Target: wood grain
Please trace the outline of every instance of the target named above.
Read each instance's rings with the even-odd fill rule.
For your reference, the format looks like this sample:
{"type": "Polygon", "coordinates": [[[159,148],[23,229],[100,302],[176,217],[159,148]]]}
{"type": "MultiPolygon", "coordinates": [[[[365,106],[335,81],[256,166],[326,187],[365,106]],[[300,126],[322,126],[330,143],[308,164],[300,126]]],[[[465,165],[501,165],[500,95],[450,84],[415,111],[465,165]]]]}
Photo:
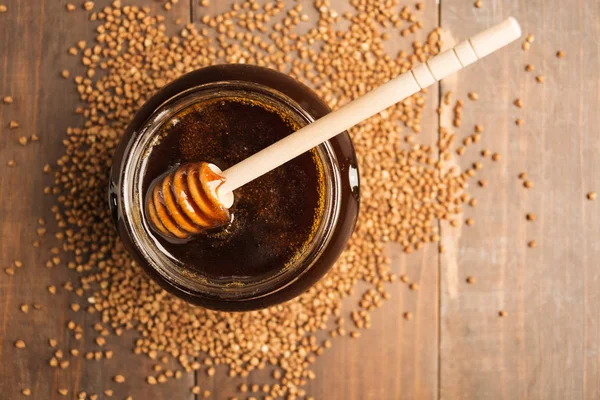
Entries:
{"type": "MultiPolygon", "coordinates": [[[[341,338],[320,358],[314,368],[318,378],[306,387],[308,394],[320,399],[591,399],[600,397],[600,202],[585,200],[586,192],[600,191],[600,137],[595,130],[600,123],[600,85],[597,68],[600,63],[600,10],[596,0],[580,0],[575,4],[553,0],[483,1],[483,8],[475,9],[472,1],[442,0],[438,10],[435,0],[426,0],[423,23],[426,31],[440,24],[457,41],[513,14],[521,21],[525,32],[536,35],[529,52],[522,52],[518,43],[442,83],[442,91],[451,90],[466,103],[459,138],[471,134],[475,123],[484,125],[482,140],[453,162],[465,167],[480,160],[485,166],[476,179],[487,179],[487,188],[477,187],[474,180],[469,190],[478,200],[477,208],[465,206],[462,218],[473,217],[474,226],[442,227],[446,252],[440,259],[434,246],[407,256],[392,248],[393,269],[420,283],[420,291],[412,292],[402,283],[389,287],[393,298],[373,314],[373,327],[356,340],[341,338]],[[483,159],[478,153],[485,148],[502,155],[499,162],[483,159]],[[527,191],[516,176],[525,171],[536,186],[527,191]],[[479,101],[467,101],[467,92],[478,92],[479,101]],[[527,212],[537,213],[536,222],[525,222],[527,212]],[[411,310],[415,319],[406,322],[401,314],[411,310]],[[566,52],[565,60],[553,57],[558,48],[566,52]],[[523,99],[523,110],[511,104],[517,97],[523,99]],[[534,64],[535,72],[525,73],[524,64],[534,64]],[[543,85],[534,81],[537,74],[546,76],[543,85]],[[526,121],[520,129],[513,123],[517,117],[526,121]],[[468,275],[478,279],[472,286],[464,281],[468,275]],[[537,248],[527,248],[528,240],[536,240],[537,248]],[[502,319],[497,314],[501,309],[509,314],[502,319]]],[[[57,388],[96,393],[112,387],[118,399],[131,395],[136,399],[193,399],[190,389],[196,382],[219,400],[235,396],[239,383],[273,383],[265,370],[246,379],[230,379],[223,368],[212,378],[201,372],[164,385],[151,386],[143,382],[153,363],[131,353],[133,335],[109,338],[106,347],[117,354],[111,361],[87,361],[67,356],[72,365],[64,371],[46,366],[53,353],[46,341],[54,337],[65,354],[69,349],[94,350],[93,335],[76,342],[65,326],[71,319],[92,331],[93,317],[67,310],[77,297],[60,289],[54,297],[45,289],[73,278],[63,266],[43,269],[53,238],[44,236],[41,249],[32,248],[38,216],[44,216],[52,228],[51,199],[41,192],[51,181],[40,169],[63,153],[61,141],[66,128],[83,122],[71,110],[79,103],[73,85],[60,77],[60,70],[83,71],[66,51],[80,39],[92,40],[92,27],[81,8],[69,14],[65,10],[66,1],[38,1],[0,0],[9,10],[0,16],[0,96],[13,95],[15,104],[0,104],[0,391],[0,399],[19,399],[22,388],[30,387],[34,399],[59,399],[57,388]],[[18,258],[25,265],[11,278],[2,271],[18,258]],[[18,136],[40,135],[40,141],[24,148],[18,144],[18,136]],[[21,355],[13,344],[21,338],[29,347],[21,355]],[[128,378],[125,384],[113,384],[112,377],[119,372],[128,378]],[[7,129],[10,120],[20,121],[19,129],[7,129]],[[19,312],[20,304],[30,304],[29,314],[19,312]],[[16,168],[6,167],[8,160],[17,160],[16,168]],[[42,304],[42,311],[32,310],[32,303],[42,304]]],[[[165,15],[170,25],[227,9],[233,1],[212,1],[209,8],[200,7],[198,0],[180,0],[171,12],[164,11],[160,2],[136,0],[165,15]]],[[[437,139],[437,88],[431,88],[420,141],[431,143],[437,139]]],[[[331,0],[332,7],[341,13],[349,9],[347,0],[331,0]]],[[[390,50],[410,46],[407,41],[393,40],[390,50]]],[[[96,1],[97,10],[110,2],[96,1]]],[[[440,119],[447,127],[449,114],[440,119]]]]}
{"type": "MultiPolygon", "coordinates": [[[[136,398],[162,398],[193,399],[190,389],[194,384],[194,375],[187,375],[175,384],[151,386],[144,382],[151,369],[151,360],[132,354],[133,334],[108,338],[105,347],[116,354],[112,360],[86,361],[83,352],[100,350],[95,344],[92,326],[98,319],[82,311],[75,313],[69,310],[69,304],[82,300],[60,288],[65,281],[78,279],[62,265],[49,269],[44,268],[51,247],[56,245],[49,233],[42,238],[42,247],[38,249],[31,246],[36,237],[37,217],[44,217],[51,233],[54,216],[49,210],[54,201],[43,193],[44,186],[51,184],[51,177],[42,173],[44,163],[53,163],[63,152],[62,139],[68,126],[81,126],[82,120],[72,112],[79,102],[74,82],[61,78],[62,69],[70,69],[72,77],[84,71],[77,58],[69,55],[66,50],[80,40],[93,41],[93,24],[88,21],[85,12],[78,3],[78,10],[68,13],[65,8],[66,1],[35,1],[2,0],[9,12],[0,15],[0,94],[14,96],[13,105],[0,105],[0,268],[8,267],[16,258],[25,264],[11,279],[2,270],[0,281],[0,399],[14,399],[22,397],[20,393],[23,388],[30,387],[34,399],[61,399],[58,388],[69,388],[70,398],[81,391],[91,394],[101,394],[104,389],[113,389],[117,399],[132,395],[136,398]],[[54,352],[47,343],[50,338],[56,339],[70,365],[68,369],[50,368],[48,363],[54,352]],[[89,336],[77,342],[66,325],[71,320],[84,327],[89,336]],[[23,147],[17,142],[20,135],[29,137],[34,132],[41,140],[23,147]],[[13,347],[16,339],[25,340],[27,349],[21,354],[13,347]],[[121,385],[111,381],[116,374],[123,374],[127,380],[121,385]],[[12,130],[6,129],[10,120],[17,120],[21,127],[12,130]],[[46,289],[48,285],[57,285],[57,294],[53,296],[46,289]],[[19,310],[20,304],[29,304],[29,311],[26,315],[19,310]],[[68,354],[72,347],[81,351],[77,358],[68,354]],[[6,162],[14,159],[18,166],[8,169],[6,162]],[[43,308],[39,311],[32,310],[32,303],[40,303],[43,308]]],[[[182,4],[169,13],[168,22],[178,18],[189,21],[189,5],[182,4]]],[[[136,1],[159,11],[161,4],[136,1]]],[[[96,1],[96,10],[111,3],[107,1],[96,1]]]]}
{"type": "Polygon", "coordinates": [[[443,83],[443,91],[452,90],[463,100],[471,90],[480,93],[478,102],[466,101],[461,135],[470,134],[475,123],[484,125],[483,141],[457,160],[464,168],[477,159],[485,165],[478,179],[486,179],[490,184],[484,189],[472,184],[470,190],[480,203],[473,210],[465,206],[464,217],[473,217],[475,225],[453,229],[445,226],[443,232],[449,252],[442,258],[441,305],[440,398],[445,399],[553,399],[598,398],[598,303],[599,206],[585,199],[585,194],[599,184],[600,139],[596,131],[599,121],[598,77],[593,66],[599,63],[598,38],[599,16],[598,2],[582,1],[571,7],[559,1],[484,2],[482,9],[474,9],[469,1],[443,0],[441,26],[457,38],[464,38],[491,24],[511,15],[519,19],[526,35],[530,33],[536,37],[528,52],[522,51],[519,42],[443,83]],[[502,155],[502,162],[483,161],[477,152],[485,147],[502,155]],[[526,190],[517,176],[526,171],[535,187],[526,190]],[[525,216],[529,211],[538,215],[536,222],[526,222],[525,216]],[[477,284],[467,285],[464,279],[470,275],[477,277],[477,284]],[[562,61],[554,56],[562,48],[568,55],[562,61]],[[522,99],[524,106],[521,110],[512,104],[516,98],[522,99]],[[528,73],[523,68],[529,62],[536,70],[528,73]],[[545,76],[543,85],[535,81],[536,74],[545,76]],[[537,248],[526,247],[529,240],[536,240],[537,248]],[[514,125],[517,118],[525,120],[522,128],[514,125]],[[505,310],[509,315],[500,319],[498,310],[505,310]]]}
{"type": "MultiPolygon", "coordinates": [[[[420,290],[416,292],[410,291],[407,284],[394,284],[387,289],[393,297],[382,308],[373,313],[373,329],[361,332],[361,337],[356,340],[347,337],[333,339],[333,346],[318,360],[313,369],[318,377],[306,386],[307,393],[318,399],[338,400],[367,399],[437,399],[438,361],[438,248],[432,245],[415,254],[405,255],[400,248],[390,248],[394,272],[406,274],[412,281],[420,283],[420,290]],[[409,322],[402,317],[405,311],[411,311],[417,317],[409,322]]],[[[254,373],[244,380],[227,380],[225,373],[222,369],[211,381],[204,372],[198,372],[198,382],[210,382],[209,386],[224,399],[235,394],[235,387],[243,382],[249,384],[276,383],[269,379],[268,371],[254,373]]],[[[423,115],[423,124],[419,142],[430,143],[437,141],[437,120],[435,111],[438,106],[437,85],[431,88],[426,110],[423,115]]],[[[233,2],[227,1],[211,2],[210,7],[195,6],[193,14],[195,21],[199,22],[204,14],[214,15],[228,10],[233,2]]],[[[434,28],[438,21],[437,6],[430,1],[422,19],[425,29],[414,40],[424,40],[427,32],[434,28]]],[[[387,50],[392,53],[411,46],[411,41],[400,38],[389,41],[387,50]]],[[[331,1],[331,8],[341,14],[347,11],[355,11],[347,1],[331,1]]],[[[318,15],[309,2],[304,1],[304,8],[313,22],[318,15]]],[[[359,299],[360,289],[355,296],[346,300],[346,311],[354,308],[359,299]]]]}

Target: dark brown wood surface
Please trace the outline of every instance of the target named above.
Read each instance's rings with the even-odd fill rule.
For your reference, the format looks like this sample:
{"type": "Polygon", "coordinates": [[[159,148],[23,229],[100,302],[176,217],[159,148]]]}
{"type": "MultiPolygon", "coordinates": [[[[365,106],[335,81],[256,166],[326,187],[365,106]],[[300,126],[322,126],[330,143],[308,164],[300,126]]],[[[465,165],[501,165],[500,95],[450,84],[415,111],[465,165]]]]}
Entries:
{"type": "MultiPolygon", "coordinates": [[[[464,167],[478,160],[485,165],[477,179],[487,179],[487,188],[469,188],[478,201],[476,208],[465,207],[461,221],[472,216],[475,225],[442,226],[444,255],[431,246],[407,256],[392,248],[393,269],[420,283],[420,291],[410,293],[404,284],[391,287],[392,299],[373,314],[373,327],[356,340],[341,338],[316,363],[317,378],[306,387],[308,394],[320,399],[596,399],[600,397],[600,201],[587,201],[586,192],[600,191],[600,108],[598,68],[600,64],[600,6],[597,1],[523,0],[508,2],[482,0],[482,8],[475,8],[471,0],[425,0],[424,23],[427,30],[440,25],[448,35],[447,42],[459,41],[512,14],[535,39],[527,53],[516,45],[442,82],[441,90],[465,101],[464,118],[457,133],[460,138],[470,134],[476,122],[484,127],[481,141],[453,161],[464,167]],[[525,171],[536,186],[526,190],[516,175],[525,171]],[[502,155],[497,163],[478,155],[483,148],[502,155]],[[537,213],[536,222],[525,222],[527,212],[537,213]],[[406,322],[401,314],[411,310],[415,319],[406,322]],[[478,92],[479,100],[469,101],[467,92],[478,92]],[[520,97],[525,105],[521,110],[511,103],[520,97]],[[567,54],[561,61],[554,56],[560,48],[567,54]],[[475,276],[476,284],[467,285],[466,276],[475,276]],[[527,62],[535,66],[534,72],[524,72],[527,62]],[[546,78],[542,85],[534,80],[540,73],[546,78]],[[529,240],[536,240],[537,248],[526,247],[529,240]],[[522,127],[514,125],[517,118],[525,120],[522,127]],[[507,317],[499,318],[499,310],[507,311],[507,317]]],[[[66,51],[80,39],[92,40],[92,31],[79,2],[77,11],[67,14],[63,0],[0,0],[9,10],[0,16],[0,96],[12,95],[16,101],[11,105],[0,104],[0,383],[0,399],[19,399],[22,388],[30,387],[34,399],[59,399],[58,388],[69,388],[69,398],[80,391],[99,394],[105,389],[114,389],[116,399],[193,399],[190,388],[197,382],[216,399],[229,399],[243,380],[227,378],[223,369],[210,379],[203,373],[153,387],[143,381],[153,363],[131,353],[133,336],[110,337],[106,346],[117,354],[113,359],[92,362],[66,355],[72,365],[66,370],[47,367],[53,352],[46,343],[54,337],[65,354],[74,347],[82,351],[94,348],[89,337],[76,342],[66,328],[68,321],[89,325],[96,321],[82,312],[73,315],[67,308],[77,297],[60,290],[54,296],[47,292],[47,285],[68,280],[66,267],[43,268],[54,241],[47,235],[40,249],[32,247],[38,217],[43,215],[52,227],[51,199],[42,193],[50,178],[41,172],[42,166],[60,156],[65,129],[82,123],[72,111],[79,101],[72,83],[59,77],[61,69],[78,70],[77,60],[66,51]],[[39,134],[41,140],[24,148],[18,142],[19,135],[39,134]],[[2,271],[18,259],[24,264],[12,278],[2,271]],[[125,384],[113,384],[112,377],[120,372],[127,376],[125,384]],[[14,348],[17,339],[27,342],[26,352],[14,348]],[[7,129],[11,119],[20,122],[19,129],[7,129]],[[31,305],[27,315],[18,309],[24,303],[31,305]],[[18,166],[9,169],[7,162],[14,159],[18,166]],[[32,310],[32,303],[42,304],[42,310],[32,310]]],[[[165,15],[169,23],[197,20],[205,13],[227,9],[231,1],[212,1],[210,8],[201,8],[198,0],[180,0],[168,14],[157,1],[135,1],[165,15]]],[[[434,142],[440,126],[452,125],[448,110],[437,120],[438,86],[431,88],[420,141],[434,142]]],[[[347,0],[334,0],[331,6],[341,12],[348,8],[347,0]]],[[[252,374],[245,382],[266,382],[266,375],[252,374]]],[[[410,42],[396,41],[393,46],[408,46],[410,42]]],[[[109,3],[97,0],[96,7],[109,3]]]]}

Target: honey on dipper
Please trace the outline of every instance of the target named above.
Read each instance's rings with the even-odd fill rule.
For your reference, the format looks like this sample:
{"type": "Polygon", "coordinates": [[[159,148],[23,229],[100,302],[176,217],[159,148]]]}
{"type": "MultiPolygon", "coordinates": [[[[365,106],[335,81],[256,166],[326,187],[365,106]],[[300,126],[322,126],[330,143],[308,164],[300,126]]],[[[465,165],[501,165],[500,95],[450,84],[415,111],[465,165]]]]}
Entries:
{"type": "Polygon", "coordinates": [[[216,165],[223,170],[247,158],[300,128],[299,123],[269,104],[240,97],[225,97],[205,101],[188,106],[164,124],[147,157],[147,165],[143,181],[143,190],[145,194],[145,214],[154,237],[164,252],[180,267],[192,274],[212,281],[229,282],[268,278],[293,263],[311,241],[324,213],[324,188],[323,165],[314,149],[235,190],[235,202],[229,210],[220,203],[216,191],[223,182],[221,175],[210,167],[209,163],[216,165]]]}
{"type": "Polygon", "coordinates": [[[181,239],[185,239],[199,233],[204,229],[216,228],[227,223],[229,219],[229,212],[221,203],[217,194],[218,189],[225,179],[212,169],[211,165],[205,162],[184,163],[155,183],[147,200],[147,211],[154,228],[164,235],[181,239]]]}

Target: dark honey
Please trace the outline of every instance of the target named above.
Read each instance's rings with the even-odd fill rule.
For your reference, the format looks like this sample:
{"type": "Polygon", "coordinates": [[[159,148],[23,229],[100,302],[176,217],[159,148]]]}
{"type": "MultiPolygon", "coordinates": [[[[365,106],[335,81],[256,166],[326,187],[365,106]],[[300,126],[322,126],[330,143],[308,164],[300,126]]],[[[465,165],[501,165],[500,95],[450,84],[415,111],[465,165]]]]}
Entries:
{"type": "MultiPolygon", "coordinates": [[[[187,274],[221,284],[241,284],[259,281],[274,276],[295,262],[311,242],[324,213],[324,178],[323,166],[315,150],[304,154],[235,191],[235,202],[231,209],[232,220],[227,226],[203,232],[185,240],[168,238],[153,230],[150,232],[165,253],[187,274]]],[[[232,97],[207,100],[187,107],[164,124],[148,156],[142,187],[145,194],[151,189],[153,182],[183,163],[201,161],[213,163],[223,170],[239,162],[300,128],[298,122],[273,106],[254,100],[232,97]]]]}

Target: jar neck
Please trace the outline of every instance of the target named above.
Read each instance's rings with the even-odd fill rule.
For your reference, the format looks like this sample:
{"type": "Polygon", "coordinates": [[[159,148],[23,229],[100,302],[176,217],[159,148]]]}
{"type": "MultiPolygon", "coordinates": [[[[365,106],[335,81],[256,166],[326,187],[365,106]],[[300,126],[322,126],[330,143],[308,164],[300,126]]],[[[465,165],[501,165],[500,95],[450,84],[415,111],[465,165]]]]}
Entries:
{"type": "Polygon", "coordinates": [[[341,202],[341,187],[340,166],[331,145],[327,142],[318,146],[314,150],[323,168],[324,188],[323,214],[309,244],[287,265],[282,267],[280,272],[262,280],[242,282],[234,280],[219,281],[187,272],[170,257],[153,234],[144,215],[144,195],[142,184],[152,146],[160,140],[160,132],[179,112],[198,103],[231,98],[243,98],[258,102],[263,106],[275,109],[291,118],[298,127],[313,122],[312,116],[293,100],[280,92],[256,83],[241,81],[224,81],[196,86],[178,94],[162,103],[142,126],[131,143],[124,163],[123,196],[122,209],[123,219],[136,247],[150,266],[167,281],[182,291],[192,296],[206,297],[222,300],[239,301],[259,298],[283,289],[298,279],[312,267],[330,240],[339,215],[341,202]]]}

